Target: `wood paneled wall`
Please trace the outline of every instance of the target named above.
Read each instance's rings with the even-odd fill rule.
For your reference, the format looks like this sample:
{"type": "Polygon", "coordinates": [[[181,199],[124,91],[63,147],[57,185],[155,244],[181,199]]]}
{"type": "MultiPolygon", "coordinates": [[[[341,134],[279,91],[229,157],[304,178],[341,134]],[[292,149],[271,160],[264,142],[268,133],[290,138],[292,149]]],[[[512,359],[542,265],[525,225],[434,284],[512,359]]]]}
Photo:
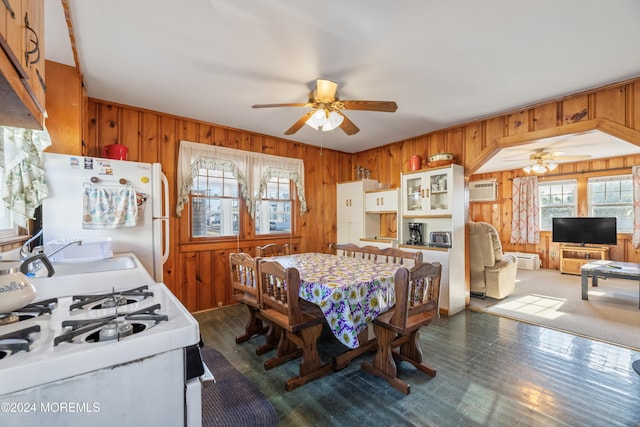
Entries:
{"type": "MultiPolygon", "coordinates": [[[[241,241],[190,242],[188,238],[188,213],[179,218],[175,215],[176,169],[179,141],[184,140],[298,158],[305,160],[305,177],[308,213],[294,218],[297,224],[295,237],[279,239],[294,244],[296,251],[326,251],[328,243],[336,240],[336,183],[353,179],[354,166],[359,165],[372,170],[372,178],[399,188],[401,172],[408,171],[408,160],[414,153],[424,158],[436,153],[445,152],[454,154],[458,163],[464,165],[467,178],[473,180],[493,176],[500,182],[499,201],[471,204],[468,214],[470,220],[491,222],[499,231],[506,250],[540,253],[545,267],[557,268],[558,260],[547,255],[555,249],[547,233],[539,245],[510,245],[509,238],[511,229],[510,180],[521,172],[513,171],[487,175],[472,175],[474,171],[502,147],[521,144],[541,138],[596,128],[640,145],[640,79],[635,79],[493,117],[414,137],[352,155],[288,141],[273,137],[90,98],[82,107],[82,148],[75,150],[63,141],[55,140],[51,151],[100,156],[103,146],[116,143],[129,147],[129,161],[160,162],[170,182],[171,228],[169,261],[165,264],[165,282],[191,312],[231,303],[227,261],[229,253],[239,250],[253,254],[253,248],[267,242],[250,235],[241,241]]],[[[640,156],[627,157],[562,165],[558,172],[573,172],[581,179],[605,169],[621,167],[627,168],[640,163],[640,156]]],[[[610,251],[613,259],[640,262],[640,253],[631,247],[628,235],[622,235],[619,244],[610,251]]],[[[73,90],[74,103],[79,95],[73,90]]],[[[47,83],[56,85],[55,77],[47,83]]]]}
{"type": "MultiPolygon", "coordinates": [[[[326,251],[329,243],[335,241],[336,231],[336,182],[352,179],[351,155],[267,136],[141,109],[90,99],[87,113],[88,123],[83,155],[101,156],[103,146],[118,143],[129,147],[128,161],[160,162],[170,184],[170,256],[164,268],[164,281],[191,312],[232,303],[228,269],[228,254],[239,250],[253,255],[255,247],[271,242],[292,243],[297,252],[326,251]],[[295,235],[276,238],[255,237],[250,231],[243,240],[211,241],[189,241],[189,214],[186,209],[181,217],[176,217],[175,210],[178,183],[176,176],[179,145],[181,140],[303,159],[305,166],[305,181],[308,212],[301,217],[297,211],[294,220],[296,227],[295,235]]],[[[246,222],[247,229],[252,230],[252,223],[246,222]]]]}

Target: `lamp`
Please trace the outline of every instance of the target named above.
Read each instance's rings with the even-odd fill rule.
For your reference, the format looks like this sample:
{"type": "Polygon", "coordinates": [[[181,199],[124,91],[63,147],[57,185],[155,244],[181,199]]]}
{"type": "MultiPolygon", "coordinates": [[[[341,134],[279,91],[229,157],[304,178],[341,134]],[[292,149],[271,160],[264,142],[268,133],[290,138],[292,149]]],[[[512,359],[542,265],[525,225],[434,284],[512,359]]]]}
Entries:
{"type": "Polygon", "coordinates": [[[557,164],[547,160],[538,159],[533,165],[530,165],[523,168],[523,171],[529,174],[533,172],[537,174],[542,174],[556,169],[558,165],[557,164]]]}
{"type": "Polygon", "coordinates": [[[335,111],[329,111],[326,109],[317,109],[305,123],[311,127],[316,130],[329,131],[333,130],[337,127],[343,122],[344,118],[343,116],[335,111]]]}

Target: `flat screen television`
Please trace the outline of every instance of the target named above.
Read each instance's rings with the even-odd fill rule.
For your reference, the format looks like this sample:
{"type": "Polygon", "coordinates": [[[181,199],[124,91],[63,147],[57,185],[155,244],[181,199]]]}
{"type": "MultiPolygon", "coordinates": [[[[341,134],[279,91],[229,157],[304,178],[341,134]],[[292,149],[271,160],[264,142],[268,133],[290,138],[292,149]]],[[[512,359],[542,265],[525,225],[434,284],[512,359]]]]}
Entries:
{"type": "Polygon", "coordinates": [[[583,246],[587,244],[612,245],[617,245],[617,230],[616,217],[564,217],[560,218],[552,218],[552,242],[573,243],[583,246]]]}

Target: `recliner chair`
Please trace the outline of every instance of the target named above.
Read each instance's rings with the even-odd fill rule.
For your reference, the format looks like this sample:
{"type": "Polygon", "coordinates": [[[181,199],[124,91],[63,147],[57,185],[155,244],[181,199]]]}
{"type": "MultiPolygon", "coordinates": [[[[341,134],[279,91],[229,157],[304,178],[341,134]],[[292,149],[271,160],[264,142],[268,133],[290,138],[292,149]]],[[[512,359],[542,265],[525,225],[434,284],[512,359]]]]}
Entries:
{"type": "Polygon", "coordinates": [[[487,297],[502,299],[509,295],[515,288],[517,269],[517,259],[514,255],[503,254],[502,247],[497,231],[493,225],[485,222],[469,222],[470,260],[470,276],[471,284],[470,289],[473,296],[487,297]]]}

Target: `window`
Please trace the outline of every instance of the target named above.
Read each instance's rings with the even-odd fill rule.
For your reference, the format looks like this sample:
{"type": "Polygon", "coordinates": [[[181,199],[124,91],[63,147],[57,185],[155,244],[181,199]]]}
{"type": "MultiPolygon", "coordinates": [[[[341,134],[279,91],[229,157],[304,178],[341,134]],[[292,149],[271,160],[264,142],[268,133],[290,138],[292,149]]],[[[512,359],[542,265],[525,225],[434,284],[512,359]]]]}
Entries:
{"type": "Polygon", "coordinates": [[[292,184],[290,180],[285,178],[272,177],[267,183],[266,190],[261,200],[256,202],[256,216],[255,220],[256,234],[292,233],[292,207],[293,203],[291,187],[292,184]]]}
{"type": "Polygon", "coordinates": [[[0,203],[0,239],[9,237],[18,236],[19,232],[18,228],[13,218],[13,213],[9,210],[5,208],[3,204],[0,203]]]}
{"type": "Polygon", "coordinates": [[[538,184],[540,203],[540,229],[550,231],[552,228],[552,217],[571,217],[576,216],[576,180],[544,182],[538,184]]]}
{"type": "Polygon", "coordinates": [[[191,193],[191,228],[193,237],[208,237],[235,236],[239,234],[239,222],[240,202],[238,181],[231,172],[209,169],[199,169],[198,175],[194,178],[191,193]]]}
{"type": "Polygon", "coordinates": [[[622,175],[620,176],[588,178],[589,207],[590,216],[599,217],[617,217],[617,232],[633,232],[633,185],[631,175],[622,175]]]}
{"type": "Polygon", "coordinates": [[[304,162],[299,159],[246,151],[212,145],[181,141],[179,154],[177,175],[180,183],[176,206],[176,213],[179,217],[186,206],[191,206],[191,236],[199,238],[216,237],[233,237],[244,238],[253,234],[253,230],[243,228],[243,224],[248,224],[253,220],[258,234],[290,233],[294,228],[292,211],[295,205],[302,216],[307,209],[304,187],[304,162]]]}

